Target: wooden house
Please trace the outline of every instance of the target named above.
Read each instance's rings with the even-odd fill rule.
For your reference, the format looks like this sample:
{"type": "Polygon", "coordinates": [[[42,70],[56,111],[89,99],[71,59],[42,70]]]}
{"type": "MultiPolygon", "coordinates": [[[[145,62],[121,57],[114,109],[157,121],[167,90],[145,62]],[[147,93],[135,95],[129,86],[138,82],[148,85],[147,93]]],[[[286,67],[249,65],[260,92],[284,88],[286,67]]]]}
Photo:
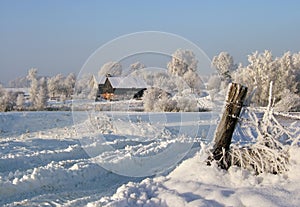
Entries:
{"type": "Polygon", "coordinates": [[[137,99],[142,97],[143,93],[146,89],[147,87],[146,83],[142,80],[138,78],[134,77],[113,77],[107,76],[109,77],[101,78],[98,85],[98,89],[96,101],[98,101],[102,99],[111,100],[129,100],[135,98],[137,99]]]}

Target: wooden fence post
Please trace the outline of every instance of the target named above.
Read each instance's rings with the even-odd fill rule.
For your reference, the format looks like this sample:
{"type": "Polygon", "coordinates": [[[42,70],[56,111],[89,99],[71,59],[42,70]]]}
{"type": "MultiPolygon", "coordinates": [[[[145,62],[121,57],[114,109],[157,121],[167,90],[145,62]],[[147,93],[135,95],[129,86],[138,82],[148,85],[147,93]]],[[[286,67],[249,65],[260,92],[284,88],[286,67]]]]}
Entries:
{"type": "Polygon", "coordinates": [[[215,159],[219,166],[224,169],[228,169],[230,167],[231,163],[230,164],[229,148],[234,130],[243,105],[243,102],[247,93],[247,87],[241,85],[236,83],[231,83],[229,87],[228,94],[227,93],[226,103],[223,115],[220,121],[215,134],[214,141],[214,146],[212,152],[213,157],[209,160],[215,159]]]}

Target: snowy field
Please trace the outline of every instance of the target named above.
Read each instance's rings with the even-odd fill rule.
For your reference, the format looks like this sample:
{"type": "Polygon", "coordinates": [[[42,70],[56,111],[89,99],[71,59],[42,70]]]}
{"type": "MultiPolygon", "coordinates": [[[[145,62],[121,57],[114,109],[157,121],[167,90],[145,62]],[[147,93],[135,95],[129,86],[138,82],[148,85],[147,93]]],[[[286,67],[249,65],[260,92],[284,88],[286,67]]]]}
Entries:
{"type": "MultiPolygon", "coordinates": [[[[200,150],[200,143],[210,143],[219,115],[207,112],[199,113],[157,113],[131,112],[127,113],[117,112],[104,113],[66,112],[12,112],[0,114],[0,206],[7,206],[155,206],[300,206],[300,151],[298,145],[290,148],[290,170],[280,175],[266,174],[255,175],[252,172],[235,167],[231,167],[228,172],[219,169],[215,166],[206,166],[205,157],[200,150]]],[[[291,123],[285,120],[286,125],[291,123]]]]}

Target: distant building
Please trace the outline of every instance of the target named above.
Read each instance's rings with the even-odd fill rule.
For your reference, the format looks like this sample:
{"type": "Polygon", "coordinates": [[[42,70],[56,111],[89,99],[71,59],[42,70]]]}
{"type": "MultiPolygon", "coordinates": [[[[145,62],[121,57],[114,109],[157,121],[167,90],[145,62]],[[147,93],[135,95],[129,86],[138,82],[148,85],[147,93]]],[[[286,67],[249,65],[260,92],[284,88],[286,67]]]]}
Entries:
{"type": "Polygon", "coordinates": [[[142,97],[143,96],[143,92],[147,89],[147,87],[146,83],[142,80],[138,78],[134,77],[112,77],[108,75],[109,76],[101,78],[98,84],[98,89],[96,101],[98,101],[102,99],[111,100],[127,100],[135,98],[137,99],[142,97]]]}

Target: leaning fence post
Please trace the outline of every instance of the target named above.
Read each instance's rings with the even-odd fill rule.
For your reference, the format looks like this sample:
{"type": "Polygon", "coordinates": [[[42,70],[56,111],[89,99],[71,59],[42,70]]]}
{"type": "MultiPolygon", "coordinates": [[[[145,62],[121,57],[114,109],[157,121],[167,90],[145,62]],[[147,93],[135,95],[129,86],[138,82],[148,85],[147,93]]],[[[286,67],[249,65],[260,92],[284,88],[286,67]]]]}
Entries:
{"type": "Polygon", "coordinates": [[[247,93],[247,87],[240,85],[242,84],[232,83],[229,86],[226,102],[225,108],[223,114],[216,131],[214,138],[214,144],[212,152],[213,157],[209,158],[216,160],[219,166],[224,169],[228,169],[230,166],[230,158],[228,154],[229,148],[234,130],[243,105],[243,102],[247,93]]]}

